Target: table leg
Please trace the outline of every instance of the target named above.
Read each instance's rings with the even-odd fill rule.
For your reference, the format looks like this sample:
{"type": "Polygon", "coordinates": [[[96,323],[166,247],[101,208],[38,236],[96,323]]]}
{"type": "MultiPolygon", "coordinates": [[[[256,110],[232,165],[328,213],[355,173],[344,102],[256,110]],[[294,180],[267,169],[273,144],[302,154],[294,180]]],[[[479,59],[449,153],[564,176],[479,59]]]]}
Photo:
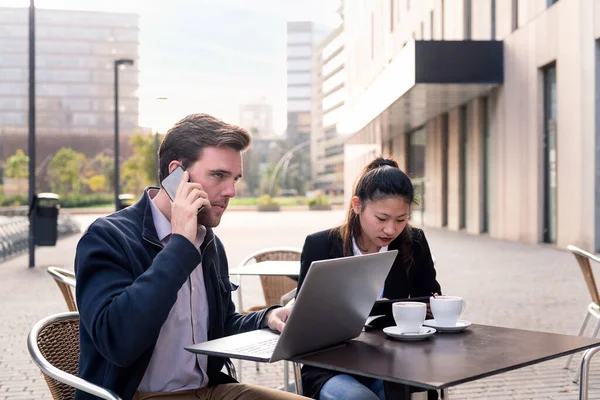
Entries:
{"type": "Polygon", "coordinates": [[[449,398],[449,389],[447,388],[443,388],[445,389],[441,389],[441,399],[444,400],[448,400],[449,398]]]}
{"type": "Polygon", "coordinates": [[[600,351],[600,347],[595,347],[587,350],[584,354],[581,360],[580,367],[579,393],[579,400],[588,400],[588,392],[589,364],[593,356],[599,351],[600,351]]]}

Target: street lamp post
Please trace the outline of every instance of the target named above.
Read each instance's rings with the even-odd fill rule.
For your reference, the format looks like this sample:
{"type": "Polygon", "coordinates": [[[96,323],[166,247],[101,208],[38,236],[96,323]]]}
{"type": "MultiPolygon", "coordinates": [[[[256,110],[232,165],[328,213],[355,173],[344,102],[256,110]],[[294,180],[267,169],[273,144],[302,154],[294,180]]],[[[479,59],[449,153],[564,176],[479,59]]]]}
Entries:
{"type": "Polygon", "coordinates": [[[114,193],[115,206],[117,211],[119,210],[120,176],[119,175],[119,103],[118,86],[119,88],[118,71],[120,65],[133,65],[134,61],[130,59],[119,59],[114,61],[114,137],[115,142],[114,149],[114,184],[115,188],[114,193]]]}
{"type": "MultiPolygon", "coordinates": [[[[159,148],[159,132],[157,127],[155,134],[154,140],[155,148],[156,165],[157,183],[157,187],[160,187],[160,181],[159,172],[158,172],[160,167],[159,164],[159,154],[158,156],[159,148]]],[[[166,97],[157,97],[156,100],[159,101],[166,101],[169,99],[166,97]]]]}
{"type": "MultiPolygon", "coordinates": [[[[35,4],[35,0],[30,0],[29,13],[29,107],[28,114],[29,120],[28,144],[29,166],[29,187],[28,194],[30,207],[33,208],[35,195],[35,165],[36,161],[35,146],[36,120],[35,95],[35,4]]],[[[35,267],[35,226],[36,224],[35,211],[30,208],[29,217],[29,232],[28,239],[29,259],[29,268],[35,267]]]]}

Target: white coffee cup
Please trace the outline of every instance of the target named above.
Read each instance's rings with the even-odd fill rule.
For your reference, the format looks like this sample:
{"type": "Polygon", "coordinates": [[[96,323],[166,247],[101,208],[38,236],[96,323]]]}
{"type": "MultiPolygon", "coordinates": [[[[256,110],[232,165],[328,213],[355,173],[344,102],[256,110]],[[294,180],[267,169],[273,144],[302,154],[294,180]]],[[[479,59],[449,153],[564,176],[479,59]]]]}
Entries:
{"type": "Polygon", "coordinates": [[[419,333],[422,326],[425,320],[427,307],[425,303],[417,302],[395,302],[392,306],[393,317],[401,333],[419,333]]]}
{"type": "Polygon", "coordinates": [[[430,308],[437,325],[442,326],[455,326],[461,314],[464,310],[466,306],[466,302],[461,297],[453,296],[436,296],[430,298],[430,308]]]}

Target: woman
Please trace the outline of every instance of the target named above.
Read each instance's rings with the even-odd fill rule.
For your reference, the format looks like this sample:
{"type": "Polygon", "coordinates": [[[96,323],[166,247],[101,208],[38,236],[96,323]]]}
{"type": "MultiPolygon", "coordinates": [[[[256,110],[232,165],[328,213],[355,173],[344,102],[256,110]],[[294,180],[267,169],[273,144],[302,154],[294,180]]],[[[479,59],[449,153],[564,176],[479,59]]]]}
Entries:
{"type": "MultiPolygon", "coordinates": [[[[411,206],[414,201],[414,192],[412,183],[407,175],[399,169],[395,161],[379,157],[371,162],[362,172],[357,181],[345,222],[340,227],[312,234],[306,238],[301,257],[301,268],[298,285],[299,292],[312,261],[373,253],[395,249],[399,252],[380,293],[380,298],[396,299],[425,296],[441,292],[428,243],[422,230],[410,227],[408,221],[411,206]]],[[[381,380],[351,375],[305,365],[302,369],[302,379],[304,395],[323,400],[336,399],[385,399],[384,385],[381,380]]],[[[338,283],[343,285],[343,276],[338,283]]]]}

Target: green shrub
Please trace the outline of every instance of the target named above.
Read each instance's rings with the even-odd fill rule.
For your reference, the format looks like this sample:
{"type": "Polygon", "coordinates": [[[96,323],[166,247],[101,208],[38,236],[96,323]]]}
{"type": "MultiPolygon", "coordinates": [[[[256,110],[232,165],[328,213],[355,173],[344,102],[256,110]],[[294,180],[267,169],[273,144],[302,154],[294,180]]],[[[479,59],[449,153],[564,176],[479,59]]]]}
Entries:
{"type": "Polygon", "coordinates": [[[313,198],[308,201],[308,205],[311,206],[327,206],[331,204],[328,196],[323,194],[318,194],[313,198]]]}
{"type": "Polygon", "coordinates": [[[260,196],[258,200],[258,205],[261,206],[276,206],[280,204],[268,194],[263,194],[265,195],[260,196]]]}

